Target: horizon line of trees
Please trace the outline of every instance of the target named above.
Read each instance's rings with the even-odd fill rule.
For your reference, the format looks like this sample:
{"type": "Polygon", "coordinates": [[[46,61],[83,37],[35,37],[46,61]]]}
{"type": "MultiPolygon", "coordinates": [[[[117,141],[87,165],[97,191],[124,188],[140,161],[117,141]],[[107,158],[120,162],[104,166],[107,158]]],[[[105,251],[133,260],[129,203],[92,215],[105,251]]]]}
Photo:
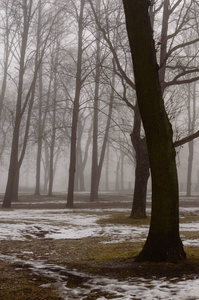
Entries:
{"type": "MultiPolygon", "coordinates": [[[[66,187],[68,177],[68,192],[67,207],[74,207],[74,190],[85,190],[85,171],[89,164],[91,176],[90,202],[98,198],[99,184],[103,169],[107,179],[110,171],[110,163],[115,155],[117,168],[121,173],[120,178],[116,176],[116,186],[119,179],[122,183],[125,172],[125,161],[135,166],[135,181],[132,217],[146,217],[146,200],[147,184],[150,172],[145,136],[136,97],[135,86],[131,56],[125,25],[123,6],[121,1],[90,1],[80,0],[64,2],[64,1],[1,0],[1,26],[0,37],[3,47],[3,53],[0,97],[0,160],[5,162],[10,157],[8,180],[3,203],[3,207],[10,207],[12,202],[17,200],[21,167],[24,163],[28,149],[36,148],[36,158],[35,195],[41,195],[41,181],[49,196],[53,196],[53,183],[58,162],[65,159],[64,154],[69,158],[69,175],[66,174],[66,187]]],[[[198,137],[198,127],[197,82],[199,78],[197,63],[199,35],[197,18],[198,6],[196,1],[180,0],[171,5],[170,0],[152,2],[149,11],[156,51],[161,91],[164,96],[166,109],[174,129],[174,140],[176,148],[189,141],[189,156],[187,178],[187,196],[191,195],[191,180],[194,152],[194,138],[198,137]]]]}

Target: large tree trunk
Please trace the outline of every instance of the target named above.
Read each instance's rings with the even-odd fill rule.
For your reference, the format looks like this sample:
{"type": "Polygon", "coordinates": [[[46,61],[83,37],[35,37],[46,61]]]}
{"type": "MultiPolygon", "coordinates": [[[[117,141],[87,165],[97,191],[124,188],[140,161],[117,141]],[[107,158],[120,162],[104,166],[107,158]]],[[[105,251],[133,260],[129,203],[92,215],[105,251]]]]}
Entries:
{"type": "Polygon", "coordinates": [[[167,56],[167,44],[168,28],[170,12],[169,7],[170,9],[170,1],[168,0],[164,0],[163,11],[162,27],[161,36],[160,58],[159,65],[160,65],[159,74],[159,78],[162,91],[162,95],[163,94],[165,87],[165,79],[167,56]]]}
{"type": "Polygon", "coordinates": [[[149,162],[148,155],[145,138],[142,139],[140,139],[140,144],[142,144],[142,146],[140,145],[139,150],[136,154],[136,158],[135,179],[134,192],[133,201],[131,216],[133,218],[146,218],[146,205],[147,185],[150,174],[149,169],[149,162]]]}
{"type": "Polygon", "coordinates": [[[138,104],[136,104],[134,111],[134,124],[133,131],[131,134],[131,138],[132,144],[136,153],[136,158],[135,177],[134,192],[132,209],[131,213],[131,217],[134,218],[146,218],[146,202],[147,186],[149,175],[150,175],[149,168],[150,167],[146,142],[146,138],[141,138],[141,119],[138,104]]]}
{"type": "Polygon", "coordinates": [[[158,73],[158,67],[156,59],[156,54],[150,21],[148,10],[150,2],[147,0],[123,0],[124,7],[126,18],[126,23],[133,63],[136,87],[137,99],[142,120],[145,131],[152,179],[152,205],[151,222],[148,237],[143,249],[137,257],[137,261],[167,261],[174,262],[186,257],[180,237],[179,232],[179,206],[178,183],[175,156],[175,150],[172,139],[172,128],[166,113],[162,96],[158,73]]]}
{"type": "MultiPolygon", "coordinates": [[[[132,135],[131,133],[131,138],[133,146],[136,152],[136,159],[135,178],[134,193],[132,209],[131,216],[133,218],[146,218],[146,205],[147,185],[150,174],[149,169],[150,168],[148,156],[148,152],[146,144],[146,139],[142,139],[140,130],[141,126],[141,122],[140,117],[139,110],[136,103],[135,109],[134,122],[134,129],[132,135]]],[[[167,53],[167,37],[169,14],[169,1],[165,0],[163,7],[163,15],[161,36],[160,59],[160,64],[161,68],[159,70],[159,77],[162,93],[163,95],[164,89],[165,78],[166,66],[166,62],[165,58],[167,53]]],[[[154,6],[152,4],[149,10],[151,25],[153,29],[153,14],[152,10],[154,6]]]]}

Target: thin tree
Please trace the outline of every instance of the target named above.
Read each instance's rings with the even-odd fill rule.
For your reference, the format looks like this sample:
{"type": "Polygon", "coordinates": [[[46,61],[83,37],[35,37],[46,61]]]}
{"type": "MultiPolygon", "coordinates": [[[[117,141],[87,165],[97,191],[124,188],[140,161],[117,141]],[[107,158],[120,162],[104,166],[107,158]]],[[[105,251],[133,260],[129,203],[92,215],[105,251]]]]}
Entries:
{"type": "MultiPolygon", "coordinates": [[[[193,84],[189,84],[188,87],[188,95],[187,99],[188,103],[188,135],[192,135],[194,133],[194,129],[196,124],[196,83],[194,82],[193,84]],[[191,103],[191,97],[192,99],[192,106],[191,103]],[[193,95],[193,97],[190,96],[193,95]]],[[[193,140],[188,143],[188,152],[189,150],[188,159],[187,179],[187,186],[186,193],[187,197],[190,197],[191,196],[192,184],[192,169],[193,165],[194,149],[194,140],[193,140]]]]}
{"type": "Polygon", "coordinates": [[[2,26],[4,29],[3,39],[4,43],[3,70],[3,77],[1,85],[0,98],[0,115],[1,117],[5,97],[7,84],[8,72],[10,64],[12,60],[13,55],[12,54],[12,47],[15,47],[14,43],[15,35],[17,31],[18,27],[16,24],[12,14],[13,14],[14,1],[12,0],[10,1],[6,1],[2,4],[2,8],[3,8],[5,12],[5,16],[2,20],[3,23],[2,26]]]}
{"type": "MultiPolygon", "coordinates": [[[[100,73],[101,68],[100,55],[100,32],[96,26],[96,62],[95,77],[95,81],[94,102],[93,123],[93,128],[92,159],[91,178],[91,182],[90,201],[92,202],[96,199],[98,198],[98,189],[97,185],[98,171],[98,116],[99,100],[100,80],[100,73]]],[[[96,14],[100,14],[100,4],[101,0],[96,3],[96,14]]]]}
{"type": "Polygon", "coordinates": [[[82,65],[83,43],[83,28],[84,30],[83,21],[83,14],[84,10],[85,0],[80,0],[80,10],[78,22],[78,41],[77,66],[76,85],[75,92],[75,96],[73,106],[72,124],[71,131],[71,136],[70,155],[69,176],[68,184],[67,205],[70,208],[74,206],[73,201],[74,203],[74,185],[75,181],[76,161],[76,151],[77,143],[76,145],[77,135],[77,130],[78,118],[80,102],[80,96],[81,88],[83,83],[82,78],[82,65]]]}
{"type": "Polygon", "coordinates": [[[13,196],[13,188],[15,184],[15,180],[19,173],[18,168],[19,168],[18,163],[19,140],[20,131],[22,103],[23,84],[24,78],[25,58],[27,47],[28,35],[30,26],[30,22],[32,10],[32,0],[29,4],[27,0],[23,0],[23,26],[21,46],[20,59],[19,77],[17,97],[16,108],[16,112],[14,128],[12,143],[12,147],[11,151],[10,162],[7,185],[3,203],[2,207],[10,207],[13,196]]]}
{"type": "Polygon", "coordinates": [[[24,86],[25,72],[27,65],[26,57],[28,52],[27,44],[28,45],[29,30],[31,26],[35,10],[33,10],[33,1],[23,0],[23,5],[21,6],[23,17],[22,29],[21,38],[19,42],[21,45],[20,50],[19,69],[18,86],[16,106],[16,110],[14,127],[11,152],[10,162],[7,185],[3,203],[3,207],[10,207],[12,200],[17,199],[18,194],[19,176],[20,168],[22,164],[25,153],[28,140],[30,124],[31,117],[34,98],[35,92],[35,88],[38,71],[48,43],[48,39],[53,25],[53,19],[49,28],[48,33],[45,38],[42,49],[40,57],[39,56],[39,47],[40,47],[38,37],[37,38],[36,50],[33,54],[34,64],[34,69],[32,79],[26,95],[24,96],[23,90],[24,86]],[[20,150],[19,145],[20,135],[24,119],[26,119],[25,124],[25,128],[23,138],[21,137],[22,142],[21,153],[18,151],[20,150]]]}
{"type": "MultiPolygon", "coordinates": [[[[77,171],[75,175],[75,190],[78,191],[85,191],[85,187],[84,172],[86,165],[88,161],[89,153],[89,148],[91,143],[92,137],[92,121],[87,131],[86,128],[86,120],[88,120],[88,115],[87,113],[84,117],[82,113],[79,119],[78,126],[78,130],[77,149],[77,162],[76,167],[77,171]],[[86,140],[84,148],[83,147],[82,142],[84,141],[84,137],[83,133],[86,132],[88,133],[86,140]]],[[[90,111],[89,114],[90,116],[90,111]]]]}
{"type": "MultiPolygon", "coordinates": [[[[36,179],[35,194],[36,196],[40,195],[40,180],[41,162],[42,142],[42,110],[43,90],[43,72],[42,61],[39,68],[38,81],[39,86],[38,113],[38,128],[37,133],[38,143],[37,152],[36,171],[36,179]]],[[[38,23],[37,36],[39,47],[40,49],[41,39],[41,26],[42,6],[42,2],[43,1],[39,0],[38,17],[38,23]]]]}
{"type": "Polygon", "coordinates": [[[53,189],[54,169],[54,154],[55,148],[56,128],[56,112],[57,106],[56,108],[57,97],[58,87],[57,78],[59,55],[59,41],[57,37],[55,48],[55,58],[53,61],[54,78],[52,79],[54,80],[53,85],[52,107],[51,118],[51,125],[52,127],[51,131],[50,144],[50,149],[49,176],[49,185],[48,196],[53,196],[53,189]]]}

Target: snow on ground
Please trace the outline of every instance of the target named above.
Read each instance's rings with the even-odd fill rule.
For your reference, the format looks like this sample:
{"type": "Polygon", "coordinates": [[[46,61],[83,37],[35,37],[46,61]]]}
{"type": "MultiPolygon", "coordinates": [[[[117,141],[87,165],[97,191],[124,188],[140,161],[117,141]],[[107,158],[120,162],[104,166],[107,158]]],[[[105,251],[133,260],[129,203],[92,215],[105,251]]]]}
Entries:
{"type": "MultiPolygon", "coordinates": [[[[146,225],[139,226],[121,225],[111,225],[111,224],[104,226],[97,223],[102,218],[108,218],[113,210],[116,211],[121,211],[118,209],[111,209],[103,210],[97,209],[88,210],[83,212],[80,210],[66,210],[68,209],[61,210],[57,209],[53,210],[40,209],[40,210],[33,209],[29,210],[23,209],[17,209],[15,210],[0,210],[0,218],[1,222],[0,231],[0,240],[8,239],[15,240],[25,240],[30,237],[42,237],[53,239],[78,239],[88,237],[93,237],[104,236],[110,243],[118,242],[122,242],[126,240],[137,241],[137,240],[144,241],[148,232],[148,226],[146,225]]],[[[180,224],[180,229],[182,232],[191,231],[199,231],[199,222],[192,223],[184,223],[180,224]]],[[[183,243],[187,246],[199,246],[199,239],[189,240],[185,240],[182,234],[183,243]]],[[[189,210],[189,208],[183,208],[184,212],[189,210]]],[[[128,210],[123,209],[124,212],[128,212],[128,210]]]]}
{"type": "MultiPolygon", "coordinates": [[[[134,299],[149,300],[159,299],[168,300],[199,300],[199,279],[197,278],[190,279],[184,278],[174,278],[169,280],[165,278],[156,279],[156,278],[149,279],[133,277],[125,281],[121,281],[100,276],[93,276],[74,270],[69,270],[65,268],[54,264],[50,264],[40,261],[35,261],[31,260],[25,262],[25,264],[34,274],[39,274],[48,278],[52,278],[56,281],[53,285],[57,288],[60,297],[65,300],[77,299],[82,300],[90,293],[101,292],[107,296],[98,297],[97,300],[115,299],[120,300],[130,300],[134,299]],[[73,288],[68,287],[68,280],[71,275],[75,277],[76,276],[83,279],[81,286],[73,288]]],[[[24,264],[24,261],[14,256],[0,255],[0,259],[11,262],[20,262],[24,264]]],[[[40,287],[49,286],[49,284],[46,284],[40,287]]]]}
{"type": "MultiPolygon", "coordinates": [[[[107,242],[121,242],[125,240],[135,241],[139,240],[144,241],[148,232],[148,226],[114,225],[109,224],[105,226],[99,224],[98,221],[102,218],[106,218],[110,217],[112,211],[122,211],[128,213],[128,209],[109,209],[105,210],[95,209],[85,211],[79,210],[61,210],[57,209],[49,210],[44,209],[40,210],[30,209],[32,210],[18,209],[14,210],[0,210],[0,240],[25,240],[30,237],[37,238],[64,239],[76,239],[101,236],[106,238],[107,242]]],[[[41,274],[45,276],[51,276],[56,279],[56,286],[60,295],[64,300],[77,299],[83,299],[90,291],[94,292],[99,290],[112,296],[112,299],[127,300],[133,299],[150,300],[158,299],[181,300],[199,300],[199,278],[194,278],[190,279],[184,278],[176,278],[169,280],[165,278],[159,279],[154,278],[150,279],[138,278],[131,278],[127,281],[120,281],[97,276],[92,276],[63,268],[59,266],[50,265],[44,262],[36,261],[25,261],[30,268],[32,272],[41,274]],[[74,289],[67,287],[67,275],[71,272],[80,276],[89,278],[80,286],[74,289]]],[[[184,223],[180,224],[180,228],[183,233],[193,231],[199,231],[199,221],[192,223],[184,223]]],[[[184,246],[199,246],[199,239],[186,239],[182,234],[184,246]]],[[[14,261],[21,260],[13,256],[0,255],[0,259],[14,261]]],[[[183,212],[189,212],[190,208],[183,208],[183,212]]],[[[104,296],[97,300],[111,299],[104,296]]],[[[191,208],[192,211],[198,212],[198,208],[191,208]]]]}
{"type": "MultiPolygon", "coordinates": [[[[123,225],[113,225],[101,226],[96,222],[101,219],[109,217],[108,210],[102,215],[92,214],[94,215],[87,214],[80,211],[62,210],[17,210],[19,209],[11,211],[0,211],[0,219],[2,223],[0,227],[0,240],[8,239],[19,240],[25,240],[29,237],[37,237],[40,231],[44,232],[42,237],[53,239],[77,239],[94,236],[96,237],[103,236],[111,240],[109,242],[121,242],[128,239],[135,240],[139,239],[144,240],[140,237],[144,234],[144,239],[148,230],[148,226],[140,226],[142,227],[123,225]]],[[[98,209],[94,212],[101,212],[103,211],[98,209]]]]}

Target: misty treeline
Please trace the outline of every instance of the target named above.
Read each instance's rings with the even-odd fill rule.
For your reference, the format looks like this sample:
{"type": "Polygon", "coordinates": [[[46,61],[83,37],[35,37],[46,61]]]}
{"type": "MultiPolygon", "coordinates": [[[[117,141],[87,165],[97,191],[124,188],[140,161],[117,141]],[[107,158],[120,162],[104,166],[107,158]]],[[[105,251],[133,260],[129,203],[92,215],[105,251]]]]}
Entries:
{"type": "MultiPolygon", "coordinates": [[[[67,206],[73,207],[74,191],[85,191],[89,182],[90,192],[90,201],[95,201],[98,197],[99,186],[102,175],[106,191],[110,189],[110,181],[115,183],[116,188],[124,189],[124,174],[128,166],[135,175],[132,217],[146,217],[146,200],[147,184],[150,172],[145,136],[136,99],[135,86],[131,56],[126,29],[123,3],[119,0],[66,0],[49,1],[45,0],[0,0],[0,34],[1,48],[0,133],[0,148],[1,170],[9,170],[3,205],[10,208],[12,201],[17,201],[21,170],[27,170],[33,181],[35,195],[46,194],[53,196],[53,184],[61,164],[65,171],[64,175],[65,189],[68,193],[67,206]],[[115,174],[110,170],[115,164],[115,174]]],[[[172,1],[158,1],[152,1],[149,10],[158,64],[159,78],[167,112],[174,131],[174,140],[176,148],[189,141],[189,158],[187,174],[187,195],[191,195],[191,180],[194,146],[192,138],[198,128],[197,80],[199,79],[198,58],[199,26],[198,28],[199,8],[197,1],[186,0],[172,1]]]]}

